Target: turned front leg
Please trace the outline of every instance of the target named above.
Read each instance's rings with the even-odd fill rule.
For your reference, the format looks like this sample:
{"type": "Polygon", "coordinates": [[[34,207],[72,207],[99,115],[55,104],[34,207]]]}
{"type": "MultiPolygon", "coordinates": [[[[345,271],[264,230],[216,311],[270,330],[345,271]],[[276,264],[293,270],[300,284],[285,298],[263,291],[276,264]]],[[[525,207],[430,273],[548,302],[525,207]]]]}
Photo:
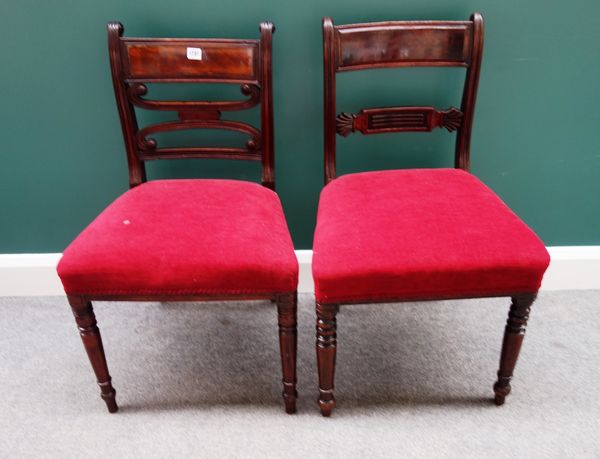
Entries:
{"type": "Polygon", "coordinates": [[[91,302],[87,301],[80,297],[76,296],[68,296],[68,300],[72,309],[80,334],[82,341],[96,376],[101,392],[101,397],[106,403],[109,412],[113,413],[117,411],[118,407],[115,399],[116,393],[111,383],[111,378],[108,371],[105,355],[100,334],[91,302]]]}
{"type": "Polygon", "coordinates": [[[277,299],[280,351],[283,377],[283,395],[286,411],[289,415],[296,411],[296,400],[297,396],[296,385],[297,332],[297,296],[295,292],[290,294],[280,295],[277,299]]]}
{"type": "Polygon", "coordinates": [[[525,334],[531,306],[535,300],[537,294],[533,293],[531,294],[523,294],[512,297],[512,302],[505,330],[500,361],[500,367],[498,373],[498,379],[494,386],[495,398],[496,405],[502,405],[511,390],[510,384],[525,334]]]}
{"type": "Polygon", "coordinates": [[[335,304],[324,304],[316,303],[317,325],[317,337],[316,348],[318,365],[319,383],[319,399],[318,401],[322,415],[328,417],[335,406],[335,399],[333,394],[336,354],[336,315],[339,309],[339,305],[335,304]]]}

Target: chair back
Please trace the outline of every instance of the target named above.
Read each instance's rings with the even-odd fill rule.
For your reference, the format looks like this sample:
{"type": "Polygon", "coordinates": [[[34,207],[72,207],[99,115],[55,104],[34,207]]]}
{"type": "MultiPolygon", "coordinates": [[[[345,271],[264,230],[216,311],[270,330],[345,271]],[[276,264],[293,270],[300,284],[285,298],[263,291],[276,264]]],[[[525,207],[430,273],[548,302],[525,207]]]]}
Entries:
{"type": "Polygon", "coordinates": [[[336,177],[336,134],[344,136],[357,132],[368,135],[393,132],[428,131],[438,127],[457,132],[455,156],[455,167],[469,170],[470,141],[483,46],[483,19],[480,13],[474,13],[469,21],[401,21],[343,25],[335,26],[331,18],[323,18],[324,97],[325,133],[325,184],[336,177]],[[466,74],[462,100],[460,109],[453,107],[443,110],[427,106],[416,106],[365,108],[354,114],[336,112],[336,73],[388,67],[419,67],[466,67],[466,74]]]}
{"type": "Polygon", "coordinates": [[[109,22],[108,27],[108,41],[113,84],[127,153],[130,186],[134,187],[146,180],[144,161],[163,159],[204,158],[262,161],[262,184],[273,190],[275,186],[274,167],[273,111],[272,90],[272,35],[275,27],[269,22],[260,23],[260,40],[152,38],[135,38],[123,37],[123,25],[117,22],[109,22]],[[239,84],[244,97],[237,100],[213,101],[187,100],[159,100],[147,97],[148,90],[147,83],[214,83],[239,84]],[[230,147],[210,146],[161,147],[151,135],[161,133],[191,129],[214,129],[240,132],[249,136],[244,146],[230,147]],[[150,110],[171,111],[177,113],[177,119],[150,125],[139,128],[135,107],[150,110]],[[222,111],[236,111],[248,109],[260,104],[260,129],[243,122],[221,119],[222,111]]]}

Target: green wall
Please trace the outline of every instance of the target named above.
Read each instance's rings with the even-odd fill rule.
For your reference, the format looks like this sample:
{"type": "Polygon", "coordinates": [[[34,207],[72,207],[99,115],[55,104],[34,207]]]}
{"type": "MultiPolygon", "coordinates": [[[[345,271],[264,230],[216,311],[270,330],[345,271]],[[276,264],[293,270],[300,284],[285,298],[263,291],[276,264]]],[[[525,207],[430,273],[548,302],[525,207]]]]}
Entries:
{"type": "MultiPolygon", "coordinates": [[[[322,109],[321,16],[331,15],[337,23],[399,19],[466,19],[472,11],[481,10],[486,21],[486,42],[472,143],[472,171],[494,189],[550,245],[600,244],[600,134],[600,2],[593,0],[474,1],[470,0],[369,0],[304,0],[300,2],[257,0],[252,2],[181,0],[116,1],[58,0],[49,2],[23,0],[1,2],[0,139],[0,253],[59,252],[100,210],[127,188],[126,162],[109,72],[105,25],[110,19],[124,22],[127,35],[257,38],[259,21],[267,19],[275,22],[274,60],[277,184],[297,248],[310,248],[322,176],[322,109]]],[[[340,75],[338,110],[352,111],[368,105],[431,104],[442,108],[459,103],[462,69],[395,69],[340,75]]],[[[440,130],[433,134],[399,134],[384,136],[353,136],[338,142],[339,172],[384,168],[450,166],[455,136],[440,130]]],[[[255,164],[199,160],[191,162],[163,162],[150,165],[150,177],[227,176],[257,180],[260,174],[255,164]]]]}

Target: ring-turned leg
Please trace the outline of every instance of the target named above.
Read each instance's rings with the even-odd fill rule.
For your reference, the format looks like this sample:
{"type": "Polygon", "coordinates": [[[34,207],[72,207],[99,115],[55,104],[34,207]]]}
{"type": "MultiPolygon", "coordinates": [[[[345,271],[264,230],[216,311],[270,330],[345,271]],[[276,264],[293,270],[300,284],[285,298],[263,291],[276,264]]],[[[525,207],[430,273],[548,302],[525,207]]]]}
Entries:
{"type": "Polygon", "coordinates": [[[277,299],[280,350],[283,378],[283,396],[287,413],[292,415],[296,410],[296,400],[297,396],[296,385],[297,332],[297,294],[295,293],[280,295],[277,299]]]}
{"type": "Polygon", "coordinates": [[[526,330],[527,323],[531,306],[536,299],[536,293],[513,295],[508,318],[505,330],[500,361],[500,367],[498,373],[498,379],[494,386],[495,400],[495,405],[502,405],[511,390],[510,384],[526,330]]]}
{"type": "Polygon", "coordinates": [[[108,371],[105,355],[100,334],[92,306],[90,302],[78,296],[68,296],[68,300],[72,309],[80,334],[83,343],[97,379],[101,392],[101,397],[106,403],[109,412],[113,413],[118,411],[118,407],[115,399],[116,393],[111,383],[111,378],[108,371]]]}
{"type": "Polygon", "coordinates": [[[316,306],[317,322],[316,326],[317,330],[317,339],[316,346],[319,380],[319,398],[318,402],[322,416],[329,417],[335,405],[335,399],[333,394],[336,353],[336,315],[339,309],[339,305],[335,304],[321,304],[317,302],[316,306]]]}

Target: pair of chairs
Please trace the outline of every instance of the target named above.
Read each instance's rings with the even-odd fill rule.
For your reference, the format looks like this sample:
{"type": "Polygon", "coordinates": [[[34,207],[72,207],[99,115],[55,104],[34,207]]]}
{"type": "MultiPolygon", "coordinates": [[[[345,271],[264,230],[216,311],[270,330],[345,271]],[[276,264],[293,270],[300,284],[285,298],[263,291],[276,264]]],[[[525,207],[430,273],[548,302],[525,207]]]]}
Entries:
{"type": "MultiPolygon", "coordinates": [[[[336,349],[336,315],[341,305],[349,304],[501,296],[513,297],[505,330],[497,382],[494,386],[496,404],[504,403],[524,335],[527,317],[550,259],[541,241],[491,190],[469,173],[469,148],[483,43],[483,18],[476,12],[469,21],[392,22],[335,26],[329,17],[323,20],[325,116],[325,187],[321,194],[314,240],[313,273],[315,283],[320,410],[328,417],[336,403],[333,395],[336,349]],[[358,114],[336,113],[336,73],[377,67],[454,66],[467,68],[462,107],[439,110],[432,107],[395,107],[362,109],[358,114]],[[336,134],[430,131],[436,127],[457,132],[455,169],[398,170],[349,174],[336,179],[336,134]]],[[[273,24],[261,23],[259,40],[124,38],[121,23],[108,23],[112,76],[127,154],[130,189],[109,206],[66,248],[58,269],[105,403],[111,413],[118,409],[91,301],[187,301],[268,299],[277,304],[285,409],[293,414],[296,404],[296,317],[298,266],[285,218],[275,190],[272,79],[271,59],[273,24]],[[220,158],[262,161],[262,186],[244,181],[199,179],[146,181],[145,161],[177,158],[220,158]],[[245,100],[205,101],[158,100],[146,97],[149,83],[192,83],[215,82],[241,85],[245,100]],[[163,147],[150,135],[193,129],[221,129],[245,133],[249,137],[244,147],[163,147]],[[179,119],[138,128],[135,108],[177,112],[179,119]],[[222,112],[246,109],[260,105],[260,130],[246,123],[221,119],[222,112]]]]}

